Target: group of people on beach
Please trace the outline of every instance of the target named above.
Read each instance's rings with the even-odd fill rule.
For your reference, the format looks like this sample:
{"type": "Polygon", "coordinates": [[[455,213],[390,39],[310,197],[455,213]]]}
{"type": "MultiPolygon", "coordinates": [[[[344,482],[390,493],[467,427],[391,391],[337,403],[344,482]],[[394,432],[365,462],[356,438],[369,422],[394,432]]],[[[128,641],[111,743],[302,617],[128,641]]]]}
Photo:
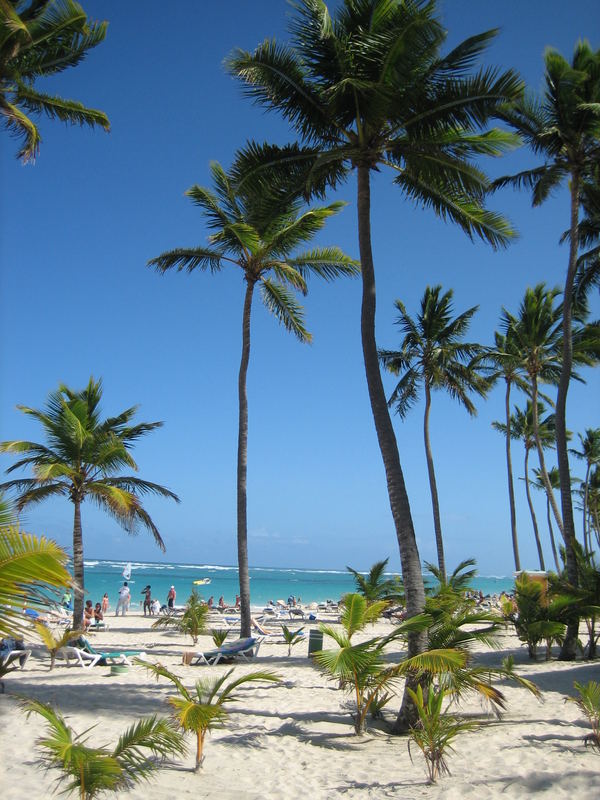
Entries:
{"type": "MultiPolygon", "coordinates": [[[[152,597],[152,592],[151,585],[147,584],[142,590],[143,600],[143,610],[144,616],[152,616],[157,615],[164,610],[173,610],[176,598],[176,590],[172,584],[167,594],[167,601],[166,605],[162,605],[158,599],[152,597]]],[[[119,616],[119,610],[124,617],[129,609],[131,598],[131,594],[127,580],[119,590],[119,598],[114,616],[119,616]]]]}
{"type": "Polygon", "coordinates": [[[109,603],[108,593],[104,593],[102,600],[93,604],[92,600],[87,600],[85,605],[83,617],[83,629],[88,630],[93,625],[98,626],[104,622],[104,614],[108,611],[109,603]]]}
{"type": "MultiPolygon", "coordinates": [[[[225,603],[224,597],[222,594],[219,599],[216,607],[220,610],[233,610],[231,609],[239,610],[241,606],[241,599],[239,594],[236,594],[235,605],[231,606],[225,603]]],[[[214,601],[214,596],[211,595],[206,603],[209,608],[215,608],[214,601]]]]}

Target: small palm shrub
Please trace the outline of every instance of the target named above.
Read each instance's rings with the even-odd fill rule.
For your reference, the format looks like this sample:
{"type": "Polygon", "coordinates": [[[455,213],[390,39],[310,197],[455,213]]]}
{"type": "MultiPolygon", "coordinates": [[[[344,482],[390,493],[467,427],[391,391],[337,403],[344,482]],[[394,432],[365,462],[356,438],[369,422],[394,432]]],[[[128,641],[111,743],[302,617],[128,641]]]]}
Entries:
{"type": "Polygon", "coordinates": [[[348,566],[345,568],[354,576],[356,593],[363,595],[368,602],[371,603],[382,600],[404,604],[405,598],[404,586],[401,577],[397,576],[390,579],[385,579],[385,571],[389,558],[378,562],[373,565],[366,576],[354,569],[348,566]]]}
{"type": "Polygon", "coordinates": [[[519,639],[527,645],[529,657],[534,660],[537,656],[537,648],[541,641],[546,641],[546,660],[550,659],[552,642],[563,640],[566,631],[565,616],[575,601],[572,597],[565,595],[545,593],[541,584],[524,573],[515,581],[515,607],[509,601],[504,603],[503,610],[505,618],[513,623],[519,639]]]}
{"type": "Polygon", "coordinates": [[[284,638],[285,642],[288,646],[288,658],[291,654],[291,650],[293,646],[303,639],[303,635],[304,627],[292,631],[284,624],[282,627],[282,634],[284,638]]]}
{"type": "Polygon", "coordinates": [[[204,759],[204,743],[207,732],[224,725],[227,718],[226,704],[238,699],[234,691],[245,683],[257,681],[280,682],[280,677],[273,673],[265,671],[258,671],[241,676],[227,684],[226,682],[234,672],[234,667],[216,679],[199,679],[192,690],[188,690],[183,684],[180,678],[159,663],[153,664],[136,658],[136,662],[143,666],[158,678],[163,677],[172,682],[177,691],[177,695],[168,698],[176,724],[185,731],[193,732],[196,736],[196,754],[195,771],[199,771],[204,759]]]}
{"type": "Polygon", "coordinates": [[[169,628],[190,636],[194,644],[196,644],[200,635],[204,633],[206,629],[206,621],[210,610],[207,605],[203,603],[197,591],[193,588],[191,596],[188,599],[186,608],[183,614],[179,616],[173,615],[162,616],[155,621],[152,626],[154,628],[169,628]]]}
{"type": "Polygon", "coordinates": [[[34,712],[46,719],[47,735],[36,742],[44,753],[43,760],[47,766],[58,768],[62,774],[58,781],[66,784],[64,793],[79,795],[80,800],[92,800],[104,792],[112,792],[121,795],[143,780],[148,780],[168,757],[184,754],[186,749],[182,736],[168,720],[153,716],[141,719],[126,730],[112,750],[105,747],[88,746],[88,731],[81,735],[75,734],[58,711],[40,701],[25,699],[21,704],[28,717],[34,712]]]}
{"type": "Polygon", "coordinates": [[[436,690],[431,686],[427,690],[425,701],[421,685],[417,685],[417,690],[407,689],[416,707],[419,718],[417,724],[410,729],[410,737],[422,752],[426,763],[426,769],[430,783],[434,783],[439,776],[450,774],[447,762],[447,751],[453,751],[452,742],[460,733],[478,727],[474,721],[460,720],[456,716],[442,710],[445,697],[444,689],[436,690]]]}
{"type": "Polygon", "coordinates": [[[213,642],[217,648],[221,647],[227,638],[229,631],[226,629],[212,629],[211,634],[213,642]]]}
{"type": "Polygon", "coordinates": [[[600,751],[600,683],[594,681],[590,681],[584,686],[575,681],[574,688],[578,691],[579,697],[568,699],[576,704],[588,719],[592,728],[592,733],[587,735],[585,738],[586,745],[589,743],[600,751]]]}
{"type": "Polygon", "coordinates": [[[69,644],[71,640],[76,639],[85,633],[81,630],[74,631],[68,628],[62,631],[58,635],[42,623],[36,621],[34,624],[39,637],[48,650],[50,655],[50,671],[54,668],[58,651],[69,644]]]}
{"type": "MultiPolygon", "coordinates": [[[[386,605],[386,601],[376,601],[370,604],[362,594],[350,594],[345,597],[341,617],[342,630],[321,624],[320,629],[337,644],[337,648],[314,652],[315,663],[333,678],[338,680],[341,688],[349,693],[352,698],[352,713],[355,733],[360,736],[366,731],[367,714],[374,712],[378,716],[398,681],[410,673],[419,673],[426,668],[433,673],[454,669],[464,661],[464,656],[456,651],[450,650],[424,653],[390,667],[386,665],[384,658],[384,647],[392,637],[374,637],[364,642],[353,644],[352,637],[371,623],[377,620],[386,605]]],[[[395,631],[396,636],[403,635],[426,628],[431,620],[425,614],[403,622],[395,631]]]]}

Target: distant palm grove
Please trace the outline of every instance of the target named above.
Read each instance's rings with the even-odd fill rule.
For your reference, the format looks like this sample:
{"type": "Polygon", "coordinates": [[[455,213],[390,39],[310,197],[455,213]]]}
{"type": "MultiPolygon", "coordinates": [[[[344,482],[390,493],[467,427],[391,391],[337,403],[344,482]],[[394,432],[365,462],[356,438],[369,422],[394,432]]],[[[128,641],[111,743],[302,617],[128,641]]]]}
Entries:
{"type": "MultiPolygon", "coordinates": [[[[422,425],[432,512],[430,534],[439,558],[435,573],[443,585],[448,573],[444,549],[444,509],[437,492],[445,477],[436,465],[436,440],[429,432],[438,393],[445,393],[473,417],[493,386],[501,386],[504,400],[494,427],[503,438],[506,466],[506,546],[513,548],[515,571],[523,568],[518,548],[524,537],[534,538],[540,569],[555,569],[575,592],[580,583],[582,558],[588,565],[600,547],[600,425],[582,430],[569,416],[568,389],[600,361],[600,321],[593,318],[591,301],[600,286],[600,54],[582,39],[568,57],[548,48],[542,94],[533,95],[516,72],[486,63],[486,50],[498,32],[484,31],[448,48],[436,0],[344,0],[328,8],[322,0],[296,0],[291,9],[288,42],[266,38],[252,51],[237,49],[226,56],[225,69],[238,83],[246,98],[288,125],[288,143],[242,141],[228,168],[211,161],[212,187],[193,184],[185,193],[200,212],[198,227],[146,265],[159,273],[186,272],[186,291],[210,293],[214,273],[237,268],[245,293],[239,324],[242,344],[237,385],[238,417],[236,473],[237,542],[241,606],[241,637],[251,635],[247,494],[249,418],[261,416],[247,390],[251,341],[251,314],[255,292],[276,320],[303,343],[311,340],[299,297],[307,294],[310,278],[361,281],[360,336],[367,390],[398,544],[408,618],[424,613],[426,600],[422,563],[394,425],[422,425]],[[561,227],[546,234],[564,246],[564,283],[560,286],[523,284],[518,308],[503,308],[488,343],[470,341],[468,333],[478,307],[466,308],[450,286],[428,285],[424,278],[420,305],[410,309],[402,290],[408,268],[399,246],[395,263],[379,263],[374,255],[371,206],[375,172],[396,186],[398,218],[417,205],[430,215],[432,228],[446,222],[495,249],[510,247],[517,234],[508,219],[488,205],[491,194],[496,208],[509,185],[528,193],[537,207],[558,189],[568,194],[568,211],[561,227]],[[357,261],[334,243],[314,247],[311,240],[339,213],[356,215],[357,261]],[[521,147],[532,165],[520,172],[491,180],[484,170],[484,161],[521,147]],[[394,268],[397,274],[397,296],[376,296],[376,272],[394,268]],[[376,331],[376,301],[397,311],[397,330],[376,331]],[[346,183],[356,195],[352,209],[329,196],[346,183]],[[515,495],[525,491],[531,519],[517,519],[515,495]],[[537,519],[533,500],[537,492],[545,498],[546,520],[537,519]],[[393,374],[396,386],[387,397],[381,371],[393,374]],[[422,398],[425,412],[420,420],[410,409],[422,398]]],[[[161,534],[140,501],[148,493],[179,501],[172,490],[136,477],[131,445],[162,423],[132,423],[135,406],[104,420],[100,415],[102,382],[91,378],[86,387],[52,386],[44,409],[20,408],[43,427],[44,441],[11,440],[0,443],[0,450],[18,456],[9,470],[28,473],[0,484],[0,489],[13,494],[17,511],[59,494],[74,504],[73,555],[76,582],[74,625],[83,614],[83,509],[86,500],[98,504],[130,532],[145,527],[163,548],[161,534]]],[[[106,23],[92,23],[76,2],[7,0],[0,3],[0,111],[5,129],[18,139],[16,156],[25,162],[45,157],[34,115],[110,129],[105,113],[37,91],[35,81],[76,66],[106,35],[106,23]]],[[[404,731],[414,723],[418,681],[411,672],[394,729],[404,731]]],[[[579,616],[570,616],[560,650],[563,660],[575,659],[579,616]]],[[[415,625],[407,634],[409,659],[428,650],[428,631],[415,625]]],[[[199,316],[198,337],[220,334],[205,330],[199,316]]],[[[190,369],[194,369],[193,343],[183,342],[190,351],[190,369]]],[[[284,458],[274,443],[272,459],[284,458]]]]}

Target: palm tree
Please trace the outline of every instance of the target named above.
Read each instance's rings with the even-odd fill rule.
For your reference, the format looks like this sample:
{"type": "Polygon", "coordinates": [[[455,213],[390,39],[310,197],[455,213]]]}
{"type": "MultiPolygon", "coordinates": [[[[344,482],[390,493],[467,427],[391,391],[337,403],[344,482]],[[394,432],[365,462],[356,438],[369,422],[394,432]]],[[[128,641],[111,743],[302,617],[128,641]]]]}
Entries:
{"type": "Polygon", "coordinates": [[[483,397],[489,387],[489,382],[483,378],[473,362],[483,352],[480,345],[461,341],[478,307],[473,307],[452,319],[452,289],[440,296],[442,286],[426,287],[417,319],[413,321],[400,299],[394,303],[399,313],[397,322],[404,335],[399,351],[379,350],[379,356],[382,364],[390,373],[401,377],[388,402],[389,406],[395,406],[397,413],[403,418],[418,399],[419,385],[423,385],[425,397],[424,422],[424,441],[432,503],[439,570],[445,581],[446,571],[437,486],[430,440],[429,424],[432,390],[444,390],[453,398],[463,405],[469,414],[476,415],[476,409],[469,397],[471,390],[483,397]]]}
{"type": "MultiPolygon", "coordinates": [[[[542,165],[516,175],[499,179],[495,185],[524,185],[533,189],[533,206],[541,205],[561,183],[567,182],[570,194],[569,255],[563,294],[564,310],[562,321],[562,351],[556,408],[557,452],[561,486],[561,504],[569,581],[575,586],[577,582],[577,565],[573,548],[575,537],[566,431],[566,402],[573,364],[572,322],[573,292],[577,269],[577,255],[580,242],[579,225],[582,190],[586,181],[594,182],[600,157],[600,128],[597,109],[600,96],[600,50],[594,52],[587,41],[580,41],[576,46],[571,64],[555,50],[547,49],[545,55],[545,92],[542,101],[524,97],[506,111],[505,116],[535,153],[546,160],[542,165]]],[[[572,622],[560,658],[574,660],[576,653],[576,628],[572,622]]]]}
{"type": "MultiPolygon", "coordinates": [[[[534,413],[531,401],[527,401],[527,405],[525,411],[516,407],[511,417],[510,427],[512,438],[523,442],[525,455],[524,460],[524,477],[528,506],[530,511],[540,566],[541,570],[545,571],[545,564],[538,526],[530,491],[529,466],[529,452],[536,447],[536,438],[541,441],[543,447],[555,446],[554,429],[554,417],[551,413],[544,419],[539,419],[545,409],[542,404],[538,403],[536,418],[537,418],[537,436],[534,421],[534,413]]],[[[507,428],[503,423],[493,422],[492,426],[501,433],[507,436],[507,428]]]]}
{"type": "Polygon", "coordinates": [[[511,446],[512,439],[510,406],[511,392],[513,386],[524,392],[528,392],[528,385],[524,377],[524,372],[520,355],[514,339],[514,334],[509,326],[505,335],[497,331],[494,333],[495,347],[487,348],[482,355],[482,366],[487,369],[487,376],[491,384],[500,379],[504,380],[506,390],[505,394],[506,456],[512,543],[516,572],[521,570],[518,542],[511,446]]]}
{"type": "MultiPolygon", "coordinates": [[[[547,515],[547,519],[549,530],[552,551],[557,573],[560,573],[561,569],[554,534],[552,523],[552,517],[550,503],[542,475],[540,469],[534,468],[533,471],[536,480],[532,482],[535,488],[544,492],[546,497],[547,515]]],[[[548,472],[548,478],[553,489],[560,489],[560,478],[557,467],[552,467],[548,472]]]]}
{"type": "Polygon", "coordinates": [[[259,287],[265,307],[302,342],[311,341],[311,335],[304,326],[302,307],[296,301],[293,290],[307,294],[306,278],[310,273],[329,280],[341,275],[357,274],[359,269],[357,264],[336,247],[320,248],[292,255],[299,245],[309,241],[322,228],[329,217],[341,210],[343,204],[338,202],[322,208],[314,208],[300,214],[300,204],[293,201],[269,202],[264,194],[235,189],[229,176],[217,162],[211,162],[214,191],[196,184],[186,194],[202,209],[209,228],[215,232],[209,237],[209,245],[166,252],[148,262],[162,273],[173,268],[190,272],[196,269],[218,272],[228,264],[240,268],[246,285],[242,319],[242,352],[238,382],[239,412],[237,476],[237,534],[242,636],[249,636],[251,631],[250,592],[248,565],[247,526],[247,457],[248,423],[247,372],[249,363],[251,310],[255,288],[259,287]]]}
{"type": "MultiPolygon", "coordinates": [[[[443,57],[440,52],[446,36],[431,0],[345,0],[332,16],[323,0],[299,0],[291,26],[292,44],[286,47],[268,39],[252,53],[237,50],[228,60],[229,70],[244,82],[246,93],[259,104],[284,114],[302,142],[282,148],[248,144],[245,166],[256,166],[248,175],[267,192],[275,185],[264,164],[280,164],[283,176],[278,188],[293,182],[299,192],[322,194],[356,171],[358,232],[362,281],[361,338],[370,403],[386,474],[390,504],[399,547],[409,615],[422,612],[425,595],[414,528],[396,441],[379,368],[375,331],[376,294],[370,218],[371,172],[384,166],[393,172],[394,181],[408,199],[433,209],[436,214],[459,225],[469,236],[476,235],[496,246],[504,245],[513,232],[503,217],[483,209],[483,197],[488,184],[485,175],[472,163],[474,155],[497,155],[516,141],[500,130],[478,133],[501,103],[521,92],[521,83],[514,73],[487,69],[465,76],[495,34],[493,30],[469,38],[443,57]]],[[[396,729],[406,729],[417,716],[406,694],[396,729]]],[[[414,655],[426,647],[426,636],[416,633],[409,639],[409,651],[414,655]]]]}
{"type": "Polygon", "coordinates": [[[37,80],[61,72],[83,60],[87,52],[105,39],[107,23],[90,22],[82,7],[73,0],[3,0],[0,4],[0,111],[5,129],[24,140],[17,156],[25,162],[35,159],[41,140],[38,128],[30,118],[29,113],[44,113],[51,118],[81,125],[100,126],[109,132],[110,126],[108,118],[102,111],[87,108],[79,102],[65,99],[38,91],[34,85],[37,80]]]}
{"type": "Polygon", "coordinates": [[[15,490],[18,494],[15,501],[17,511],[53,496],[67,496],[74,505],[73,543],[74,597],[73,628],[79,628],[83,615],[84,572],[81,504],[87,498],[114,517],[128,533],[136,533],[139,527],[149,529],[161,550],[166,550],[159,531],[140,501],[140,495],[153,494],[180,501],[174,493],[160,485],[142,480],[136,476],[119,474],[123,468],[138,470],[129,450],[140,437],[162,426],[162,422],[129,424],[138,408],[129,408],[114,417],[100,419],[100,404],[102,396],[102,382],[91,378],[84,390],[74,391],[63,384],[49,395],[44,411],[18,405],[21,411],[41,423],[46,435],[47,444],[19,440],[0,442],[0,451],[26,455],[8,469],[7,473],[30,466],[34,477],[11,480],[0,485],[0,490],[15,490]]]}
{"type": "Polygon", "coordinates": [[[385,570],[388,564],[389,558],[373,564],[368,573],[364,575],[356,570],[348,566],[346,568],[354,577],[356,588],[356,592],[364,597],[369,604],[379,601],[404,600],[404,591],[401,579],[398,577],[391,579],[385,579],[385,570]]]}
{"type": "Polygon", "coordinates": [[[476,567],[476,560],[471,558],[461,561],[453,571],[448,579],[440,568],[428,562],[424,562],[427,569],[438,581],[437,595],[447,591],[454,593],[462,594],[470,588],[472,580],[476,577],[477,573],[476,567]]]}
{"type": "Polygon", "coordinates": [[[593,429],[591,428],[585,430],[585,436],[578,434],[580,440],[581,450],[570,449],[570,452],[578,458],[584,460],[586,464],[586,472],[583,489],[584,489],[583,506],[583,526],[584,548],[586,553],[591,553],[591,533],[589,529],[588,512],[589,479],[592,467],[600,463],[600,428],[593,429]]]}
{"type": "Polygon", "coordinates": [[[16,526],[0,524],[0,637],[8,636],[16,638],[22,635],[23,623],[23,616],[20,610],[25,606],[43,604],[43,596],[40,590],[50,587],[65,587],[72,584],[72,578],[66,568],[68,556],[54,541],[21,532],[16,526]]]}
{"type": "Polygon", "coordinates": [[[137,784],[148,780],[168,756],[185,754],[185,746],[181,734],[173,728],[169,721],[155,716],[144,718],[133,724],[124,732],[113,749],[89,746],[89,730],[78,736],[67,724],[62,714],[50,705],[34,699],[22,699],[21,705],[28,717],[34,712],[46,720],[47,735],[37,742],[44,752],[43,761],[50,767],[58,768],[62,773],[58,781],[68,783],[64,793],[77,790],[80,800],[91,800],[108,791],[122,795],[137,784]]]}
{"type": "MultiPolygon", "coordinates": [[[[545,464],[543,443],[537,433],[538,419],[537,412],[540,382],[557,383],[559,379],[563,353],[563,330],[562,319],[564,311],[564,303],[554,304],[555,299],[560,293],[558,289],[547,290],[541,282],[534,289],[528,288],[516,317],[503,308],[502,325],[507,332],[512,327],[516,344],[521,354],[523,367],[527,373],[533,412],[534,437],[539,457],[541,473],[554,516],[564,538],[564,524],[556,502],[545,464]]],[[[584,324],[589,312],[586,300],[583,296],[574,311],[575,324],[571,327],[571,359],[574,364],[591,365],[597,362],[600,351],[600,328],[598,323],[584,324]]],[[[571,377],[582,382],[582,378],[572,370],[571,377]]]]}
{"type": "Polygon", "coordinates": [[[168,698],[174,720],[183,730],[195,733],[197,742],[195,768],[196,772],[200,769],[204,760],[204,743],[207,732],[224,725],[228,715],[226,704],[234,701],[239,698],[234,693],[238,687],[246,683],[255,681],[280,682],[281,678],[274,673],[266,671],[257,671],[243,675],[236,679],[226,683],[234,672],[234,667],[218,677],[196,680],[193,692],[186,688],[180,678],[161,664],[142,661],[137,662],[158,678],[163,676],[174,684],[178,694],[168,698]]]}

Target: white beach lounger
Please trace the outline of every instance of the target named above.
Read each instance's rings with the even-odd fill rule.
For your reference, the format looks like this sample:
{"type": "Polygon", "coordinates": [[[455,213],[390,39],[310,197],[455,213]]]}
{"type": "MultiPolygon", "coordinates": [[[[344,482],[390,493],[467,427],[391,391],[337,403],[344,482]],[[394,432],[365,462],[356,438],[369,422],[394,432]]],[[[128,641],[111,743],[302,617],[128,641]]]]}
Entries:
{"type": "Polygon", "coordinates": [[[72,646],[67,646],[60,648],[57,652],[57,657],[65,659],[69,667],[71,660],[74,660],[77,664],[83,668],[90,668],[96,665],[101,658],[101,655],[89,653],[79,648],[72,646]]]}

